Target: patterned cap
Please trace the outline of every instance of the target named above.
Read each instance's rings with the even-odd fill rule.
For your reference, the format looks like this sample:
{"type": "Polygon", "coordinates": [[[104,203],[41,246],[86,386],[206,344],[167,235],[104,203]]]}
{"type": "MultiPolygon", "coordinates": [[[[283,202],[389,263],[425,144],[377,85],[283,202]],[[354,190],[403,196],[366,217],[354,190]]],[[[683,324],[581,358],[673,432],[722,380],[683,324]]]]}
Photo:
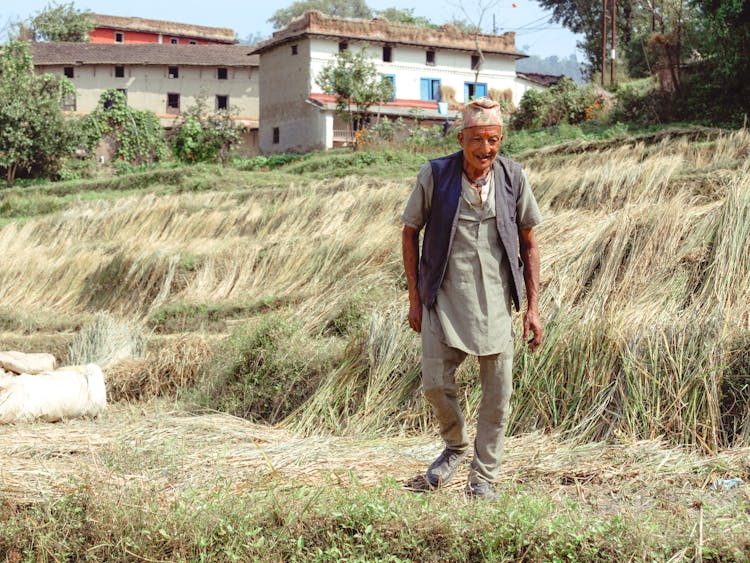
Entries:
{"type": "Polygon", "coordinates": [[[503,126],[503,121],[499,103],[486,97],[480,97],[465,105],[462,112],[463,124],[462,128],[467,128],[477,126],[503,126]]]}

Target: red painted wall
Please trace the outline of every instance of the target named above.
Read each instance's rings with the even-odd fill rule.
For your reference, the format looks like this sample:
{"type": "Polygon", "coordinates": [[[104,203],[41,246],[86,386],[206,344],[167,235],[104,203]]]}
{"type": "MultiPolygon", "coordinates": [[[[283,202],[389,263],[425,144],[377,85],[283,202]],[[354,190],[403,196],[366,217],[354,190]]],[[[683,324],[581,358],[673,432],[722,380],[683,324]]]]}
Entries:
{"type": "MultiPolygon", "coordinates": [[[[129,44],[158,43],[159,34],[155,33],[131,31],[121,31],[124,35],[124,43],[129,44]]],[[[89,37],[91,43],[106,43],[110,44],[115,43],[115,32],[120,30],[115,30],[111,28],[97,28],[90,32],[89,37]]],[[[184,45],[189,44],[192,39],[198,44],[227,44],[223,42],[208,40],[200,38],[177,36],[162,34],[162,43],[169,44],[172,37],[177,38],[179,44],[184,45]]]]}

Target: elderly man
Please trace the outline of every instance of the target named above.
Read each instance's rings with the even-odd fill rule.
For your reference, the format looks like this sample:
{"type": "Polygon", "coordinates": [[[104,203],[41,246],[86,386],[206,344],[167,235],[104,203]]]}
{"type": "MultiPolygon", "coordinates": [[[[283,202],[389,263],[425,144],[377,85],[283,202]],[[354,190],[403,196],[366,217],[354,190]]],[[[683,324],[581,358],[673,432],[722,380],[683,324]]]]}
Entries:
{"type": "Polygon", "coordinates": [[[479,357],[482,396],[478,413],[476,434],[466,493],[472,496],[493,499],[497,496],[492,486],[501,464],[512,384],[513,332],[511,306],[520,311],[524,280],[527,302],[522,334],[533,351],[541,343],[543,331],[538,309],[539,253],[533,230],[541,221],[539,209],[520,164],[497,155],[501,144],[503,124],[499,104],[482,97],[464,106],[462,128],[457,137],[463,150],[431,161],[423,166],[401,217],[403,223],[402,248],[410,302],[409,325],[422,336],[422,385],[437,418],[445,449],[429,467],[424,477],[434,489],[447,483],[470,447],[463,414],[458,403],[455,372],[468,353],[479,357]],[[420,261],[419,230],[425,228],[420,261]]]}

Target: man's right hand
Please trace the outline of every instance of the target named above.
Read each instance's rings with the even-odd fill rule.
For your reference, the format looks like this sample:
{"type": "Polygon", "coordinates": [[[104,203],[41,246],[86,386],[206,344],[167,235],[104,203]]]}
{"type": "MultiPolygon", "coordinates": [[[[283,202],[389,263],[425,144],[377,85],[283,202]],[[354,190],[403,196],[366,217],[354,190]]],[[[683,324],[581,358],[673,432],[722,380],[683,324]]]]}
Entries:
{"type": "Polygon", "coordinates": [[[417,304],[410,305],[408,319],[410,327],[417,333],[421,333],[422,317],[422,307],[421,303],[417,304]]]}
{"type": "Polygon", "coordinates": [[[417,281],[418,277],[419,247],[419,230],[415,228],[405,225],[402,232],[402,248],[404,267],[409,295],[409,301],[410,305],[408,319],[410,327],[417,333],[421,333],[422,315],[422,305],[419,294],[417,281]]]}

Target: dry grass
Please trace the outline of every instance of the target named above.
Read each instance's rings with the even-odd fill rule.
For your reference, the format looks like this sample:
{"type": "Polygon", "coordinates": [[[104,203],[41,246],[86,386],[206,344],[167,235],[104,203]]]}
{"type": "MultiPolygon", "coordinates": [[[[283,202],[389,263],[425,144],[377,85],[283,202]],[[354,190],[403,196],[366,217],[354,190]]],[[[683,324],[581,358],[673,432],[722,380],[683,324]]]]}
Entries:
{"type": "MultiPolygon", "coordinates": [[[[676,442],[696,444],[709,451],[750,440],[750,430],[739,423],[747,396],[741,383],[747,375],[745,343],[750,324],[750,134],[742,132],[645,139],[594,144],[585,151],[540,151],[523,156],[547,221],[537,230],[542,254],[542,314],[549,328],[546,346],[534,357],[519,356],[513,430],[559,429],[586,441],[621,434],[642,438],[667,436],[676,442]]],[[[283,424],[303,432],[398,432],[425,429],[428,417],[418,397],[417,342],[404,323],[406,300],[400,264],[398,216],[412,183],[353,177],[331,181],[198,193],[129,195],[115,200],[83,202],[64,212],[4,226],[0,231],[5,266],[0,274],[0,298],[8,310],[23,310],[31,319],[81,318],[103,309],[138,324],[166,306],[191,308],[204,304],[248,312],[226,321],[225,330],[258,321],[258,304],[274,303],[273,312],[284,318],[293,317],[300,333],[278,357],[306,355],[299,343],[322,350],[348,348],[339,365],[323,376],[315,393],[283,424]]],[[[163,373],[122,365],[116,396],[136,396],[142,387],[150,397],[163,373]]],[[[169,381],[192,381],[176,363],[169,381]]],[[[465,402],[470,413],[476,405],[476,393],[467,390],[465,402]]],[[[288,380],[306,382],[308,374],[301,372],[288,380]]],[[[463,376],[470,382],[473,372],[468,367],[463,376]]]]}
{"type": "MultiPolygon", "coordinates": [[[[170,404],[154,402],[139,406],[117,405],[97,420],[74,420],[58,424],[7,425],[0,427],[0,455],[4,461],[0,470],[0,496],[20,502],[63,494],[83,481],[105,484],[147,483],[167,501],[173,495],[224,478],[237,488],[275,486],[281,481],[288,487],[314,485],[333,479],[343,485],[356,482],[368,488],[390,477],[407,484],[439,451],[434,440],[423,436],[393,437],[383,440],[322,436],[309,437],[222,414],[192,415],[170,409],[170,404]]],[[[710,494],[717,478],[748,477],[750,449],[736,448],[708,457],[655,440],[625,441],[619,444],[592,443],[579,445],[548,434],[536,433],[509,439],[499,483],[501,488],[517,483],[548,489],[554,497],[577,499],[602,512],[645,509],[653,502],[675,502],[675,511],[710,494]]],[[[464,465],[448,491],[456,491],[464,484],[468,468],[464,465]]],[[[743,498],[749,499],[745,486],[738,488],[743,498]]]]}
{"type": "Polygon", "coordinates": [[[107,371],[107,383],[109,401],[142,401],[162,397],[175,397],[181,392],[193,387],[208,364],[214,349],[211,343],[202,335],[187,335],[177,337],[160,347],[149,352],[143,359],[126,359],[116,363],[107,371]]]}

